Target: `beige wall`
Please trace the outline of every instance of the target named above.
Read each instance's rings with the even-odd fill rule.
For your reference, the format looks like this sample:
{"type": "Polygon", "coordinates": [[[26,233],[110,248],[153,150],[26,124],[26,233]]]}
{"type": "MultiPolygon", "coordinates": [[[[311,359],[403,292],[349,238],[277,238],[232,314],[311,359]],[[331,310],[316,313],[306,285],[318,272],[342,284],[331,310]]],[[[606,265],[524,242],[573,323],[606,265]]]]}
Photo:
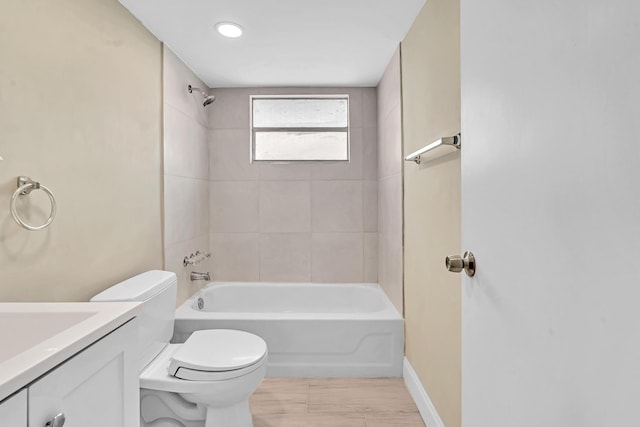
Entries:
{"type": "Polygon", "coordinates": [[[211,259],[206,259],[197,265],[184,267],[183,258],[199,250],[203,254],[209,251],[209,180],[208,109],[216,108],[214,103],[206,108],[202,106],[203,97],[198,93],[189,94],[187,88],[189,84],[207,91],[207,87],[169,48],[163,46],[164,175],[164,189],[165,269],[176,273],[178,278],[178,288],[177,303],[180,304],[204,285],[204,281],[191,281],[189,277],[191,271],[204,272],[211,272],[211,259]]]}
{"type": "Polygon", "coordinates": [[[373,88],[258,88],[254,89],[215,89],[211,91],[218,98],[210,109],[210,201],[210,245],[213,256],[213,278],[221,280],[327,282],[377,282],[377,232],[378,228],[377,205],[376,92],[373,88]],[[350,95],[351,163],[315,163],[281,164],[249,163],[249,95],[254,94],[306,94],[311,93],[346,93],[350,95]]]}
{"type": "Polygon", "coordinates": [[[378,139],[378,201],[379,231],[378,270],[379,284],[401,314],[403,312],[403,205],[402,172],[403,168],[402,151],[402,105],[400,48],[398,48],[391,59],[377,89],[378,139]]]}
{"type": "MultiPolygon", "coordinates": [[[[0,162],[0,301],[83,301],[115,282],[149,269],[162,267],[161,189],[161,49],[159,42],[115,0],[62,0],[45,2],[32,0],[8,0],[3,2],[0,20],[0,154],[5,159],[0,162]],[[44,231],[30,232],[19,227],[9,215],[9,198],[15,189],[15,178],[19,175],[28,175],[49,187],[55,194],[58,204],[58,214],[53,224],[44,231]]],[[[33,223],[43,222],[49,208],[45,196],[38,190],[20,202],[20,212],[33,223]]]]}
{"type": "MultiPolygon", "coordinates": [[[[460,253],[460,153],[441,148],[432,156],[424,156],[421,166],[407,163],[404,170],[405,282],[406,354],[447,427],[455,427],[461,424],[460,382],[461,378],[461,277],[445,271],[444,260],[445,255],[460,253]]],[[[402,64],[404,153],[407,154],[443,136],[454,135],[460,131],[459,0],[428,0],[402,44],[402,64]]]]}

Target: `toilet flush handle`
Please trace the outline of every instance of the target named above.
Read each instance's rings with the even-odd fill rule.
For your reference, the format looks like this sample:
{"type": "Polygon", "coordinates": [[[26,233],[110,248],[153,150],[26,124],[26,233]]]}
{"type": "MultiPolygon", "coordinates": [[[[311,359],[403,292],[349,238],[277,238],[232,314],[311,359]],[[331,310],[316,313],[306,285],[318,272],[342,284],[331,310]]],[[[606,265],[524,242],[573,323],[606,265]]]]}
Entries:
{"type": "Polygon", "coordinates": [[[45,424],[45,427],[62,427],[64,424],[66,420],[65,416],[63,413],[59,413],[50,420],[45,424]]]}

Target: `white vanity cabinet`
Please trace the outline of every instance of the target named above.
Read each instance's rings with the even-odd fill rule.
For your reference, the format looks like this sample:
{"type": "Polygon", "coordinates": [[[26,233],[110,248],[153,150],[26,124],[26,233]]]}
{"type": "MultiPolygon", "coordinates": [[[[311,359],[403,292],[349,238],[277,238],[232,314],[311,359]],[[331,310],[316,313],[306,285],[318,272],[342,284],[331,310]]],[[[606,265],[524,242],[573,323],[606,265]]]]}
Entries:
{"type": "Polygon", "coordinates": [[[66,419],[63,427],[137,427],[139,422],[139,393],[138,370],[135,348],[137,335],[136,320],[135,318],[66,361],[33,383],[28,388],[28,411],[29,427],[43,427],[58,414],[62,413],[66,419]]]}
{"type": "Polygon", "coordinates": [[[14,395],[0,402],[0,425],[11,427],[27,427],[27,390],[24,389],[14,395]]]}
{"type": "Polygon", "coordinates": [[[0,324],[8,326],[0,329],[0,358],[0,427],[46,427],[48,422],[50,427],[139,427],[139,390],[137,346],[138,328],[137,316],[142,310],[140,303],[124,302],[99,303],[0,303],[0,324]],[[52,422],[58,414],[62,415],[52,422]]]}

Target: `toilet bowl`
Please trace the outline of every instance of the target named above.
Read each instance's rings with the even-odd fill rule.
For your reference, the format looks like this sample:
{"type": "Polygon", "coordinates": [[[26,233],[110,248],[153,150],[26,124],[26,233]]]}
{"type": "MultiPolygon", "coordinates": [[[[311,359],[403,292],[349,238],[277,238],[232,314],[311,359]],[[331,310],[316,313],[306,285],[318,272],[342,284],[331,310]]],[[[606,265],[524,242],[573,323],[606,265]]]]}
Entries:
{"type": "Polygon", "coordinates": [[[264,378],[268,353],[265,341],[258,336],[242,331],[219,329],[196,331],[182,344],[168,344],[172,335],[177,283],[175,273],[160,271],[150,271],[120,283],[95,296],[91,301],[142,301],[143,313],[139,317],[138,355],[140,360],[140,377],[141,427],[253,427],[249,404],[249,398],[264,378]]]}

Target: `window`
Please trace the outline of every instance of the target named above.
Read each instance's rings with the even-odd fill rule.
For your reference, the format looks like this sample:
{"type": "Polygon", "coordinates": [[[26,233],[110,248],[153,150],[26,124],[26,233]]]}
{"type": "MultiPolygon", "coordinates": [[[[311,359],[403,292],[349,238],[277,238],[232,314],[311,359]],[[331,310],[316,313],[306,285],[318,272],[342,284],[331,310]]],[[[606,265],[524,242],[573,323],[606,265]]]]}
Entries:
{"type": "Polygon", "coordinates": [[[251,96],[251,161],[349,161],[348,95],[311,96],[251,96]]]}

